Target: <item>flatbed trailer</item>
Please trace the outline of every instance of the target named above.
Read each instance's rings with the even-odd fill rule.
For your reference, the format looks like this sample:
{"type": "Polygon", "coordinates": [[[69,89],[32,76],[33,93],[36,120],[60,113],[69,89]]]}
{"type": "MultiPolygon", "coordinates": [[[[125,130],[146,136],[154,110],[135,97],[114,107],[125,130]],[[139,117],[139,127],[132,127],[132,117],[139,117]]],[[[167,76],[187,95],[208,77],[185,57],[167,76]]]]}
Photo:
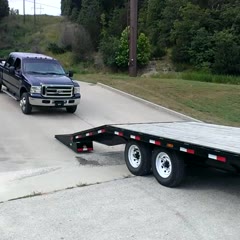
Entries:
{"type": "Polygon", "coordinates": [[[138,176],[146,175],[152,172],[159,183],[165,186],[172,187],[178,186],[184,178],[186,164],[198,163],[229,171],[239,172],[240,168],[240,128],[217,125],[198,122],[154,122],[152,123],[114,124],[102,126],[71,134],[57,135],[55,137],[64,144],[69,147],[77,153],[93,151],[93,141],[110,146],[122,144],[126,144],[124,153],[126,165],[131,173],[138,176]]]}

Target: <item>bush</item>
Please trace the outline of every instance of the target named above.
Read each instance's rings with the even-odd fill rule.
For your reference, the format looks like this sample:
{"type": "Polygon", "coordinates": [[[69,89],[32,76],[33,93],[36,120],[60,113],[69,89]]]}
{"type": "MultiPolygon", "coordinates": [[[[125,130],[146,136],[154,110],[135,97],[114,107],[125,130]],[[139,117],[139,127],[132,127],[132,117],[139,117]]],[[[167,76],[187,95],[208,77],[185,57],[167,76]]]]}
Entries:
{"type": "Polygon", "coordinates": [[[62,33],[61,38],[61,42],[62,48],[68,51],[72,51],[73,52],[74,60],[75,62],[80,61],[87,61],[92,59],[92,55],[93,49],[91,39],[89,34],[85,29],[85,28],[78,24],[65,24],[62,33]]]}
{"type": "Polygon", "coordinates": [[[111,36],[105,36],[100,43],[100,52],[102,53],[103,59],[105,65],[111,67],[115,67],[116,65],[116,55],[119,44],[119,40],[115,37],[111,36]]]}
{"type": "Polygon", "coordinates": [[[229,31],[227,30],[223,30],[223,31],[216,33],[214,37],[215,37],[215,48],[214,59],[213,70],[215,73],[224,74],[234,74],[232,75],[240,74],[240,52],[239,39],[229,31]]]}
{"type": "Polygon", "coordinates": [[[138,36],[137,47],[137,61],[138,65],[142,67],[143,66],[147,65],[149,63],[151,48],[150,49],[150,44],[149,40],[144,33],[140,33],[139,38],[138,36]]]}
{"type": "Polygon", "coordinates": [[[50,51],[55,54],[61,54],[65,52],[65,50],[57,45],[56,43],[49,43],[47,49],[49,51],[50,51]]]}
{"type": "MultiPolygon", "coordinates": [[[[128,67],[129,59],[129,27],[123,31],[121,36],[119,45],[118,50],[116,54],[116,65],[121,68],[126,68],[128,67]]],[[[144,33],[140,33],[140,34],[137,41],[137,65],[141,67],[147,65],[149,61],[151,53],[151,50],[149,40],[144,33]]]]}
{"type": "Polygon", "coordinates": [[[129,59],[129,40],[128,42],[129,36],[129,27],[122,32],[118,48],[116,55],[115,61],[117,66],[121,68],[126,68],[128,67],[129,59]]]}

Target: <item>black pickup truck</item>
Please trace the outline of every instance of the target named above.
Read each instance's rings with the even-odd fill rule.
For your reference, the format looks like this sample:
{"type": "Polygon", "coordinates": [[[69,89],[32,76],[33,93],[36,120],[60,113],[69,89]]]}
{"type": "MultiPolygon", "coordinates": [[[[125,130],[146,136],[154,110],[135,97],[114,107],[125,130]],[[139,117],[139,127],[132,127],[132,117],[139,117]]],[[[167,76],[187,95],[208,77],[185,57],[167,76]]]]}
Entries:
{"type": "Polygon", "coordinates": [[[6,61],[1,61],[0,66],[0,91],[3,91],[14,98],[16,100],[20,101],[20,105],[21,109],[24,114],[30,114],[32,110],[32,106],[41,106],[62,108],[65,107],[68,113],[74,113],[76,110],[81,98],[79,84],[71,79],[73,75],[72,72],[66,73],[58,61],[48,56],[41,54],[17,52],[11,53],[6,61]]]}

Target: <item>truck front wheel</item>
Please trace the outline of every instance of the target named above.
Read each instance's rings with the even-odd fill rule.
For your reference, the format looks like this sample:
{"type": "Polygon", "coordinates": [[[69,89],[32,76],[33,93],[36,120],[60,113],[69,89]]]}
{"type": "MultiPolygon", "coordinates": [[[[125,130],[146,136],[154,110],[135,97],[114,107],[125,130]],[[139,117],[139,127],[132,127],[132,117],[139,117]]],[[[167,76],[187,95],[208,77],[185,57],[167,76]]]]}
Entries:
{"type": "Polygon", "coordinates": [[[184,178],[185,172],[185,165],[183,160],[179,155],[178,157],[174,151],[169,151],[161,148],[157,148],[153,151],[152,160],[152,168],[153,174],[157,180],[160,184],[169,187],[175,187],[179,185],[181,185],[180,184],[184,178]]]}
{"type": "Polygon", "coordinates": [[[150,147],[146,144],[141,143],[136,141],[129,141],[126,145],[124,154],[125,156],[125,161],[128,168],[131,173],[137,176],[143,176],[149,174],[151,171],[151,151],[150,147]]]}
{"type": "Polygon", "coordinates": [[[21,109],[24,114],[30,114],[32,110],[32,107],[30,103],[29,102],[29,94],[26,92],[25,92],[21,95],[20,104],[21,109]]]}
{"type": "Polygon", "coordinates": [[[74,113],[76,111],[77,107],[77,105],[73,106],[66,107],[67,112],[70,113],[74,113]]]}

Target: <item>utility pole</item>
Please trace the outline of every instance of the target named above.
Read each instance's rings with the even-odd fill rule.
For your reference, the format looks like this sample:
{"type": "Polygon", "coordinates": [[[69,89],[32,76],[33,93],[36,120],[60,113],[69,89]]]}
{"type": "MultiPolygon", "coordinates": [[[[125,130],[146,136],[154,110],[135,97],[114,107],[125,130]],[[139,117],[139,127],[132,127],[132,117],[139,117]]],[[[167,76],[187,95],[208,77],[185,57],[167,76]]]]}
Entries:
{"type": "Polygon", "coordinates": [[[129,64],[129,75],[132,77],[136,77],[137,75],[137,32],[138,6],[138,0],[130,0],[130,45],[129,64]]]}
{"type": "Polygon", "coordinates": [[[34,0],[34,24],[36,24],[36,0],[34,0]]]}
{"type": "Polygon", "coordinates": [[[40,11],[40,15],[42,15],[42,10],[44,10],[44,8],[42,6],[41,4],[39,8],[37,8],[35,9],[40,11]]]}
{"type": "Polygon", "coordinates": [[[25,23],[25,0],[23,0],[23,9],[24,21],[24,25],[25,23]]]}

